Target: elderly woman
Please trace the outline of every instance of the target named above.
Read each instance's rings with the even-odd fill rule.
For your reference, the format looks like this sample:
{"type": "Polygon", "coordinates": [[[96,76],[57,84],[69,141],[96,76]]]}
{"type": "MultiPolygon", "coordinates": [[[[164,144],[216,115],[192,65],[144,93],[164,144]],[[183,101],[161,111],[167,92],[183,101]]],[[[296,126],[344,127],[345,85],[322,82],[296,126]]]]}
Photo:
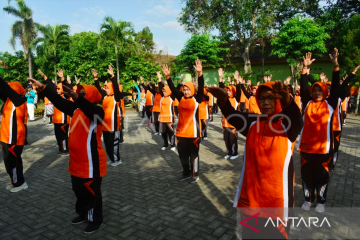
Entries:
{"type": "Polygon", "coordinates": [[[234,203],[234,207],[239,208],[243,219],[255,214],[257,216],[246,222],[246,224],[261,230],[258,233],[248,228],[243,228],[242,235],[243,239],[249,238],[264,239],[269,237],[279,239],[283,238],[288,238],[288,228],[275,228],[265,224],[269,217],[276,220],[278,218],[285,220],[288,216],[288,210],[294,206],[293,186],[294,172],[293,161],[291,149],[292,142],[294,142],[300,132],[303,125],[300,111],[293,99],[290,95],[287,87],[283,86],[280,80],[275,82],[268,82],[258,87],[255,97],[262,115],[243,113],[236,110],[232,107],[227,94],[224,90],[217,88],[209,88],[208,91],[212,93],[218,100],[217,102],[228,122],[243,134],[246,138],[246,142],[243,165],[240,179],[234,203]],[[266,211],[266,208],[271,208],[271,211],[266,211]]]}

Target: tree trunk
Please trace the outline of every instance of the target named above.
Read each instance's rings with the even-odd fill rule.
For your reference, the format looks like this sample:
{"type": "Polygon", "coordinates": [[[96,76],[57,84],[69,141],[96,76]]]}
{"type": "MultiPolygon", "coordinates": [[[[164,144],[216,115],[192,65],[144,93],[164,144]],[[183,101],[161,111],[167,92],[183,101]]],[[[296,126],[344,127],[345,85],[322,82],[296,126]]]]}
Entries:
{"type": "Polygon", "coordinates": [[[296,91],[296,87],[297,85],[295,77],[295,71],[293,66],[291,64],[290,67],[291,75],[294,85],[295,83],[295,87],[294,91],[296,91]]]}
{"type": "Polygon", "coordinates": [[[249,52],[250,44],[247,44],[247,45],[243,54],[242,53],[242,57],[244,61],[244,68],[245,74],[251,74],[251,65],[250,56],[249,52]]]}
{"type": "Polygon", "coordinates": [[[120,83],[119,76],[119,70],[118,57],[118,53],[117,46],[115,43],[115,47],[116,61],[116,68],[117,78],[117,82],[120,83]]]}
{"type": "Polygon", "coordinates": [[[33,77],[32,72],[32,59],[30,50],[28,50],[28,66],[29,74],[29,78],[32,78],[33,77]]]}

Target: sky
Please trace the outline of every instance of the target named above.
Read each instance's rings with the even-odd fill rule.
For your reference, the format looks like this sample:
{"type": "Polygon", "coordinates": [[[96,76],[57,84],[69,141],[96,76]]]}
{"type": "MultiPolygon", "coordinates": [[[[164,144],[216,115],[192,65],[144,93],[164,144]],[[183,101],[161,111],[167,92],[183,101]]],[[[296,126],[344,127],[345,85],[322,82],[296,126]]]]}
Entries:
{"type": "MultiPolygon", "coordinates": [[[[27,5],[33,10],[33,17],[34,21],[44,25],[66,24],[70,26],[72,35],[79,32],[88,31],[99,32],[99,27],[105,16],[111,16],[116,20],[129,21],[133,23],[136,32],[141,31],[144,27],[148,26],[153,34],[153,38],[157,46],[157,50],[162,50],[164,54],[174,55],[178,55],[183,47],[186,41],[191,35],[185,32],[182,26],[178,23],[177,19],[181,10],[181,0],[25,0],[27,5]]],[[[1,10],[0,17],[0,52],[7,51],[11,53],[15,52],[9,42],[11,35],[11,26],[18,19],[8,14],[1,10]]],[[[7,6],[8,0],[0,0],[0,8],[7,6]]],[[[23,50],[19,42],[16,46],[16,50],[23,50]]],[[[11,0],[10,4],[15,6],[15,0],[11,0]]]]}

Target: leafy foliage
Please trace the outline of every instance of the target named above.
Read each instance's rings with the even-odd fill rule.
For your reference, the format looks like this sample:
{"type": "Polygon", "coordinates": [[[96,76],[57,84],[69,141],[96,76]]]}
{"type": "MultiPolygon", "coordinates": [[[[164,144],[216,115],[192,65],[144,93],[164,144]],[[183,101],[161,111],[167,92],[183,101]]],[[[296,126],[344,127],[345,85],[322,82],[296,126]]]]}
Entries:
{"type": "Polygon", "coordinates": [[[153,53],[155,49],[155,43],[153,40],[153,35],[149,28],[150,27],[145,27],[143,30],[135,34],[135,41],[141,46],[142,50],[143,51],[149,53],[153,53]]]}
{"type": "Polygon", "coordinates": [[[195,75],[194,67],[193,66],[196,59],[200,59],[203,63],[203,65],[208,67],[215,68],[219,67],[221,62],[223,61],[222,55],[228,51],[228,48],[219,47],[222,42],[217,39],[212,37],[208,34],[196,35],[195,33],[186,43],[184,48],[182,49],[181,54],[176,58],[177,67],[176,65],[178,71],[185,71],[189,72],[193,75],[195,75]]]}
{"type": "Polygon", "coordinates": [[[272,52],[273,55],[277,55],[279,57],[286,57],[287,62],[292,66],[296,66],[302,59],[305,53],[309,52],[313,52],[315,56],[320,53],[328,52],[325,45],[325,40],[329,38],[329,35],[325,32],[325,28],[318,25],[312,19],[308,18],[302,19],[298,16],[288,21],[281,29],[278,34],[278,37],[273,39],[271,43],[274,48],[272,52]]]}
{"type": "Polygon", "coordinates": [[[18,51],[13,55],[7,52],[1,53],[0,54],[0,59],[2,62],[1,66],[2,65],[4,66],[3,73],[3,79],[6,81],[16,81],[20,82],[24,86],[26,86],[28,82],[27,80],[28,68],[28,62],[23,56],[24,53],[22,51],[18,51]]]}

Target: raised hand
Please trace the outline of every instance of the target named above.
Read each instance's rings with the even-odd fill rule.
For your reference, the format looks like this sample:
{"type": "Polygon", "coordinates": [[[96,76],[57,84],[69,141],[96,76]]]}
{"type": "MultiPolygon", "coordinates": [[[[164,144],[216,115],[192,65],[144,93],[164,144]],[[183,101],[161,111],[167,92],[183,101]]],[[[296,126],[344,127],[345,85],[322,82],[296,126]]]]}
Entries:
{"type": "MultiPolygon", "coordinates": [[[[343,78],[343,82],[348,76],[348,74],[346,74],[343,78]]],[[[353,74],[355,75],[354,72],[353,74]]]]}
{"type": "Polygon", "coordinates": [[[158,82],[159,82],[163,81],[161,79],[162,77],[160,71],[157,72],[158,82]]]}
{"type": "Polygon", "coordinates": [[[237,71],[235,71],[234,76],[234,78],[238,84],[239,78],[238,80],[239,74],[239,72],[237,71]]]}
{"type": "Polygon", "coordinates": [[[337,48],[334,48],[333,54],[331,55],[330,53],[329,55],[334,67],[335,68],[339,68],[338,59],[339,53],[337,48]]]}
{"type": "Polygon", "coordinates": [[[153,77],[151,77],[151,81],[153,85],[154,83],[155,85],[153,77]]]}
{"type": "Polygon", "coordinates": [[[320,79],[322,83],[323,81],[326,77],[324,73],[323,72],[320,74],[320,79]]]}
{"type": "Polygon", "coordinates": [[[163,72],[167,79],[170,77],[171,69],[172,68],[169,68],[167,64],[163,64],[162,67],[161,66],[163,72]]]}
{"type": "Polygon", "coordinates": [[[39,74],[42,76],[45,81],[48,79],[46,75],[39,69],[38,70],[39,74]]]}
{"type": "Polygon", "coordinates": [[[183,81],[184,80],[186,76],[184,75],[182,75],[180,81],[183,81]]]}
{"type": "Polygon", "coordinates": [[[202,68],[202,63],[198,58],[195,62],[195,63],[194,67],[197,72],[199,77],[202,76],[203,72],[202,71],[203,66],[202,68]]]}
{"type": "Polygon", "coordinates": [[[268,78],[268,82],[270,82],[272,78],[272,74],[270,74],[270,76],[268,78]]]}
{"type": "Polygon", "coordinates": [[[251,80],[248,80],[247,83],[248,86],[251,86],[251,80]]]}
{"type": "Polygon", "coordinates": [[[63,90],[65,90],[61,93],[64,94],[72,98],[74,101],[78,99],[78,94],[74,91],[65,85],[63,85],[63,90]]]}
{"type": "Polygon", "coordinates": [[[98,74],[96,70],[94,69],[91,70],[91,71],[93,74],[95,82],[96,81],[98,80],[98,74]]]}
{"type": "Polygon", "coordinates": [[[62,80],[64,77],[63,70],[61,69],[59,69],[57,73],[57,74],[62,80]]]}
{"type": "Polygon", "coordinates": [[[68,84],[71,84],[71,80],[69,75],[67,75],[67,80],[68,84]]]}
{"type": "Polygon", "coordinates": [[[218,74],[220,78],[223,77],[224,73],[222,68],[219,68],[218,70],[218,74]]]}
{"type": "Polygon", "coordinates": [[[272,91],[269,91],[269,93],[273,93],[277,99],[280,99],[280,101],[283,106],[287,106],[290,101],[290,96],[289,91],[287,87],[280,82],[282,81],[276,80],[274,85],[272,91]]]}
{"type": "Polygon", "coordinates": [[[31,84],[36,86],[39,90],[41,90],[46,86],[42,83],[41,83],[35,79],[31,78],[27,78],[27,79],[31,84]]]}
{"type": "Polygon", "coordinates": [[[231,83],[231,78],[229,76],[227,81],[230,83],[231,83]]]}
{"type": "Polygon", "coordinates": [[[239,75],[238,79],[239,79],[240,84],[244,84],[245,81],[243,80],[242,76],[239,75]]]}
{"type": "Polygon", "coordinates": [[[360,67],[360,65],[356,67],[352,73],[353,74],[355,75],[358,70],[360,67]]]}
{"type": "Polygon", "coordinates": [[[76,84],[79,85],[80,83],[81,77],[78,79],[76,75],[75,76],[76,84]]]}
{"type": "Polygon", "coordinates": [[[108,65],[108,69],[107,72],[108,72],[110,76],[110,80],[111,79],[115,77],[113,69],[111,65],[108,65]]]}
{"type": "Polygon", "coordinates": [[[261,85],[260,84],[260,82],[257,82],[257,86],[261,85]]]}
{"type": "Polygon", "coordinates": [[[312,55],[311,51],[310,53],[309,51],[304,58],[303,56],[303,65],[304,71],[306,68],[306,71],[303,72],[303,74],[307,73],[307,71],[307,67],[311,65],[315,60],[316,59],[311,59],[312,55]]]}

